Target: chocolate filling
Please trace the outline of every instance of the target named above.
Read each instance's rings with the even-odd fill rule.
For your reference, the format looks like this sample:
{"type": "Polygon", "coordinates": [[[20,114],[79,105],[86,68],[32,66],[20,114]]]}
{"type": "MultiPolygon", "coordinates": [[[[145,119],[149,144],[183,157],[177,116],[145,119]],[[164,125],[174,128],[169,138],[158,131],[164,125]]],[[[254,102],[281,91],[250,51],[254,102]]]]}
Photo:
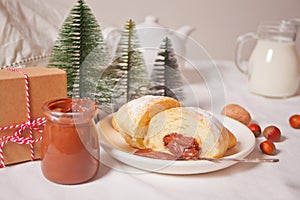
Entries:
{"type": "Polygon", "coordinates": [[[154,151],[151,149],[147,149],[137,150],[134,155],[137,155],[152,158],[168,160],[198,160],[201,152],[201,148],[200,148],[198,143],[195,138],[190,137],[177,133],[173,133],[166,135],[163,139],[164,144],[165,148],[171,153],[160,152],[158,151],[154,151]]]}

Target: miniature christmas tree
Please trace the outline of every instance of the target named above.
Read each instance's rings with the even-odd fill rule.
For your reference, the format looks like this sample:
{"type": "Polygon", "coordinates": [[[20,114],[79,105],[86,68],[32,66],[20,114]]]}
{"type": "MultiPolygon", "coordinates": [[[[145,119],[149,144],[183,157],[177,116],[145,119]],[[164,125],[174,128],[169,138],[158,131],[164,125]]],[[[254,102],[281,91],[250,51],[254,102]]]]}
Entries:
{"type": "Polygon", "coordinates": [[[151,85],[152,85],[150,94],[154,95],[167,96],[172,97],[176,99],[183,100],[183,93],[181,76],[172,46],[171,41],[167,36],[163,41],[163,45],[159,48],[161,49],[158,53],[159,58],[155,60],[155,63],[152,71],[151,78],[151,85]]]}
{"type": "MultiPolygon", "coordinates": [[[[103,40],[100,27],[90,9],[83,0],[78,0],[77,4],[73,7],[65,21],[60,31],[58,40],[56,42],[53,48],[52,56],[49,62],[49,67],[56,67],[65,70],[67,74],[68,95],[74,97],[90,97],[88,98],[96,97],[100,93],[99,80],[109,61],[109,57],[107,51],[106,46],[103,40]]],[[[96,101],[101,103],[102,100],[96,99],[96,101]]]]}
{"type": "Polygon", "coordinates": [[[139,97],[144,95],[148,93],[149,84],[149,80],[144,60],[142,53],[139,49],[140,48],[134,22],[130,19],[126,24],[122,33],[120,41],[117,50],[116,54],[116,58],[113,64],[112,68],[116,69],[120,69],[118,75],[119,79],[117,87],[115,88],[116,94],[115,92],[116,97],[125,96],[125,102],[139,97]]]}
{"type": "MultiPolygon", "coordinates": [[[[102,74],[99,80],[99,83],[96,90],[101,91],[96,94],[96,99],[103,103],[100,105],[101,110],[107,113],[111,113],[115,111],[120,105],[116,105],[118,104],[122,104],[124,102],[119,101],[121,97],[125,94],[124,89],[122,90],[118,87],[119,83],[123,76],[122,69],[117,63],[116,59],[112,64],[108,66],[102,74]]],[[[125,90],[126,92],[126,87],[125,90]]]]}

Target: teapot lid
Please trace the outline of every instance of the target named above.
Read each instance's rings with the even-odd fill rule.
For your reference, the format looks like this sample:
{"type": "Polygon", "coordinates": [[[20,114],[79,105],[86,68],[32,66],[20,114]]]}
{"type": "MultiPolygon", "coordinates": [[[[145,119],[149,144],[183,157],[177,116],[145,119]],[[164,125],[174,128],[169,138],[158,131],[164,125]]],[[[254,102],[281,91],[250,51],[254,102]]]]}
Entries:
{"type": "Polygon", "coordinates": [[[158,18],[154,16],[146,16],[144,22],[140,24],[137,25],[137,28],[150,28],[148,27],[155,28],[164,28],[163,26],[158,23],[158,18]]]}

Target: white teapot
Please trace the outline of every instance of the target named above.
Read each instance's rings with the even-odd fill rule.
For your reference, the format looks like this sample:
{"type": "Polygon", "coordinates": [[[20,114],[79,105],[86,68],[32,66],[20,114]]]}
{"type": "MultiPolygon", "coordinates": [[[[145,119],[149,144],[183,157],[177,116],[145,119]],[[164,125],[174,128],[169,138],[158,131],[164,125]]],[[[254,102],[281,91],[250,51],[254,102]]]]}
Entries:
{"type": "MultiPolygon", "coordinates": [[[[151,67],[155,61],[161,45],[163,44],[163,40],[166,36],[171,40],[173,49],[178,61],[179,66],[183,64],[183,61],[185,57],[186,46],[186,42],[188,37],[194,29],[190,26],[185,25],[177,30],[172,30],[164,27],[158,23],[158,18],[151,16],[146,16],[144,22],[136,26],[137,34],[140,42],[141,50],[143,53],[147,67],[150,66],[151,67]]],[[[115,53],[120,36],[121,32],[119,28],[109,27],[103,30],[104,38],[106,41],[113,56],[114,52],[115,53]]]]}

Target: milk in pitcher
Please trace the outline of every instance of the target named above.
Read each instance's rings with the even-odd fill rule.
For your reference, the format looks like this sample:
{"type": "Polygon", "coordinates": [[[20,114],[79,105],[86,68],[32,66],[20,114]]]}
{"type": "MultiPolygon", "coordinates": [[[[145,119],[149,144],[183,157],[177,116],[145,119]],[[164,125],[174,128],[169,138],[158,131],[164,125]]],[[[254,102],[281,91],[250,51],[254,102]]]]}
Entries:
{"type": "Polygon", "coordinates": [[[260,39],[262,40],[257,40],[257,43],[250,57],[249,62],[248,74],[249,80],[249,90],[255,93],[270,97],[287,97],[293,95],[297,91],[299,83],[300,74],[300,70],[299,61],[294,41],[283,41],[266,40],[260,39]]]}
{"type": "Polygon", "coordinates": [[[238,37],[236,45],[235,58],[235,62],[238,69],[243,73],[248,75],[248,87],[251,92],[267,97],[280,98],[296,95],[299,88],[300,70],[300,63],[295,43],[297,30],[296,24],[288,20],[281,20],[283,21],[267,22],[262,22],[258,27],[257,33],[249,32],[238,37]],[[242,57],[242,48],[247,41],[256,39],[256,45],[249,59],[248,66],[244,64],[242,57]]]}

